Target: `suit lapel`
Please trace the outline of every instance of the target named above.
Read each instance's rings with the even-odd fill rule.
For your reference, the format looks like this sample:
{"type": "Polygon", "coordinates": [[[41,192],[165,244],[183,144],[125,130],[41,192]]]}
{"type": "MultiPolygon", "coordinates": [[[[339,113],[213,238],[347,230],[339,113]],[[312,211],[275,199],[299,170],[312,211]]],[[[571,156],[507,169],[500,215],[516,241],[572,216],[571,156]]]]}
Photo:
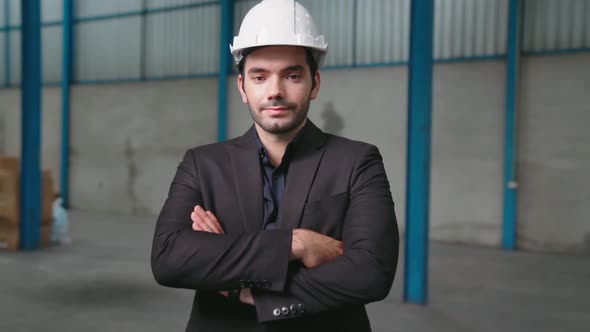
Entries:
{"type": "Polygon", "coordinates": [[[235,141],[235,143],[228,145],[228,151],[230,156],[236,188],[238,195],[238,201],[239,207],[242,213],[245,230],[249,232],[259,231],[263,223],[263,210],[262,181],[259,156],[253,137],[255,128],[253,126],[245,135],[235,141]]]}
{"type": "Polygon", "coordinates": [[[278,221],[280,229],[294,229],[299,226],[303,209],[305,205],[311,187],[315,178],[318,167],[324,154],[323,146],[327,136],[323,133],[308,119],[308,122],[303,129],[301,140],[296,143],[294,154],[289,166],[285,190],[281,202],[278,221]]]}

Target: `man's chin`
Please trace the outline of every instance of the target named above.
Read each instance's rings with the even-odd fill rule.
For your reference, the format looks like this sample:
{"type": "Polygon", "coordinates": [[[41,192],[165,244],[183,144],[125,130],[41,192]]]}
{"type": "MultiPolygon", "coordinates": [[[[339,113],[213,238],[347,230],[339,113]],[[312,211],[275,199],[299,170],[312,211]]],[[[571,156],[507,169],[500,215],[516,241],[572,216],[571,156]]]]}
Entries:
{"type": "Polygon", "coordinates": [[[298,125],[295,125],[291,123],[284,123],[276,124],[278,123],[275,123],[271,124],[266,124],[260,127],[267,132],[273,134],[286,134],[291,132],[297,129],[298,125]]]}
{"type": "Polygon", "coordinates": [[[294,130],[294,128],[288,127],[267,127],[265,128],[263,127],[264,130],[269,133],[277,135],[284,134],[286,134],[294,130]]]}

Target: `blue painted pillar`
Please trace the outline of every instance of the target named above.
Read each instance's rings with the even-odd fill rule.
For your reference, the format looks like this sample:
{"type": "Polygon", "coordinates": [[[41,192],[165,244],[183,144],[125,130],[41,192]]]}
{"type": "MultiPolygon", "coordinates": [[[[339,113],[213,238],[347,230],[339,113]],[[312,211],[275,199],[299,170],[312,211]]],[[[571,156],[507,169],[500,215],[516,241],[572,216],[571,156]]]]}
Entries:
{"type": "Polygon", "coordinates": [[[4,37],[5,35],[4,44],[4,53],[5,79],[4,77],[6,87],[10,86],[11,82],[10,71],[10,0],[4,0],[4,37]]]}
{"type": "Polygon", "coordinates": [[[63,0],[63,41],[62,64],[62,77],[61,81],[62,103],[61,149],[60,191],[65,208],[69,206],[69,153],[70,131],[70,87],[73,76],[73,0],[63,0]]]}
{"type": "Polygon", "coordinates": [[[521,26],[522,20],[523,4],[521,0],[509,0],[507,43],[506,74],[505,118],[504,156],[503,209],[502,248],[506,250],[514,250],[516,246],[516,221],[517,193],[516,170],[516,112],[518,105],[518,97],[519,93],[518,88],[521,48],[521,26]]]}
{"type": "Polygon", "coordinates": [[[221,11],[220,9],[221,17],[219,59],[218,90],[218,141],[222,141],[226,139],[227,135],[227,101],[228,95],[227,90],[228,76],[231,72],[233,64],[233,59],[229,49],[233,36],[234,0],[220,0],[221,11]]]}
{"type": "Polygon", "coordinates": [[[147,0],[142,0],[141,6],[140,27],[140,80],[145,82],[146,78],[146,72],[147,72],[146,68],[147,40],[146,42],[147,36],[147,17],[148,13],[147,8],[147,0]]]}
{"type": "Polygon", "coordinates": [[[40,13],[40,0],[21,0],[22,10],[22,91],[22,136],[20,202],[20,249],[38,249],[40,242],[41,196],[40,150],[41,144],[41,36],[40,13]]]}
{"type": "Polygon", "coordinates": [[[427,293],[429,208],[431,138],[432,78],[432,56],[434,7],[433,0],[412,0],[411,7],[408,100],[407,174],[406,191],[405,275],[404,296],[404,301],[423,305],[427,304],[427,293]]]}
{"type": "Polygon", "coordinates": [[[357,37],[358,25],[359,5],[358,0],[353,0],[353,13],[352,32],[353,30],[352,39],[352,68],[357,67],[357,57],[358,39],[357,37]]]}

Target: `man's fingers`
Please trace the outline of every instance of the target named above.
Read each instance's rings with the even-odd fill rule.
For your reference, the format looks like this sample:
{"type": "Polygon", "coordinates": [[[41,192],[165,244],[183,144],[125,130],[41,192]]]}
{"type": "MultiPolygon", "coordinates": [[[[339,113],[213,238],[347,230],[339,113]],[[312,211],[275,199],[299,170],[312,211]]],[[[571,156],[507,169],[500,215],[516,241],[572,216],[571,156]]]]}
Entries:
{"type": "Polygon", "coordinates": [[[191,218],[193,222],[197,223],[202,230],[208,232],[220,234],[223,234],[224,232],[217,219],[211,211],[206,211],[197,205],[194,210],[191,214],[191,218]]]}
{"type": "MultiPolygon", "coordinates": [[[[305,249],[302,257],[301,257],[303,265],[309,268],[315,267],[330,261],[343,254],[343,245],[342,241],[337,240],[326,235],[311,231],[305,230],[301,230],[297,232],[297,236],[301,237],[305,244],[305,249]]],[[[294,238],[296,234],[294,231],[294,238]]]]}
{"type": "Polygon", "coordinates": [[[224,232],[219,222],[215,216],[211,211],[207,211],[206,213],[207,215],[213,223],[213,227],[214,225],[215,227],[220,234],[223,234],[224,232]]]}
{"type": "Polygon", "coordinates": [[[195,212],[191,212],[191,218],[193,221],[193,229],[195,230],[208,232],[213,233],[217,233],[203,220],[204,219],[195,212]]]}
{"type": "Polygon", "coordinates": [[[209,230],[214,233],[222,234],[223,230],[219,224],[219,223],[216,218],[210,211],[206,211],[199,206],[195,207],[195,212],[207,226],[205,228],[209,230]]]}
{"type": "Polygon", "coordinates": [[[201,224],[197,222],[193,222],[192,225],[193,230],[196,231],[206,231],[201,225],[201,224]]]}
{"type": "Polygon", "coordinates": [[[215,222],[211,220],[211,219],[207,214],[202,208],[198,206],[195,212],[200,217],[203,222],[203,228],[207,229],[207,231],[214,233],[221,233],[218,231],[218,227],[216,227],[215,222]]]}

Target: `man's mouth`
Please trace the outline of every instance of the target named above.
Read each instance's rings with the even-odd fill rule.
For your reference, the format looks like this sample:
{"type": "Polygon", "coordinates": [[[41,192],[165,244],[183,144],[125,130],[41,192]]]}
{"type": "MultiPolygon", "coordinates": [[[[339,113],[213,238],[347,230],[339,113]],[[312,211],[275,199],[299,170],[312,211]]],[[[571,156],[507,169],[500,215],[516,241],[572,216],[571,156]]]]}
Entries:
{"type": "Polygon", "coordinates": [[[276,111],[284,111],[289,109],[286,107],[268,107],[266,108],[265,109],[265,110],[276,111]]]}

